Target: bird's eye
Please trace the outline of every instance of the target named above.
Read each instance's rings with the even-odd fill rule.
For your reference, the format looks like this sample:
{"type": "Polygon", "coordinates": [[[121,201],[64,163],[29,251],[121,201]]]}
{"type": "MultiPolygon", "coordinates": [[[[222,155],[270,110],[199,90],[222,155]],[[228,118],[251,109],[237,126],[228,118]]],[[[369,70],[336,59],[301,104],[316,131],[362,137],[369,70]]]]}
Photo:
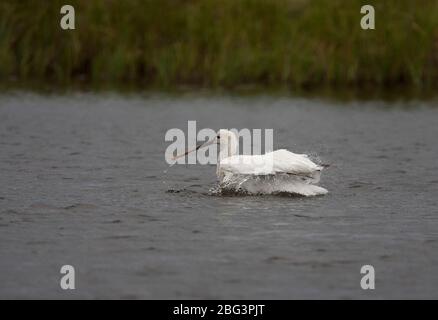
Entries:
{"type": "Polygon", "coordinates": [[[220,139],[220,137],[221,136],[217,135],[217,139],[220,139]]]}

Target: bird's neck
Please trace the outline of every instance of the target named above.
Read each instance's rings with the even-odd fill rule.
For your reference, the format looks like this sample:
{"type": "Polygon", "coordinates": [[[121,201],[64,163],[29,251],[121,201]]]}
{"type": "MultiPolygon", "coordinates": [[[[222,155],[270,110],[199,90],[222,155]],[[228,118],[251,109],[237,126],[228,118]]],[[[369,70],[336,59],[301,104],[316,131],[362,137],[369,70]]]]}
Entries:
{"type": "Polygon", "coordinates": [[[235,155],[238,153],[238,146],[232,141],[228,141],[228,143],[221,144],[220,147],[217,164],[217,168],[216,173],[219,180],[222,180],[222,176],[223,174],[221,168],[221,162],[222,160],[235,155]]]}
{"type": "Polygon", "coordinates": [[[220,150],[218,157],[218,162],[220,162],[224,159],[234,155],[234,153],[229,151],[232,151],[230,150],[224,149],[226,150],[220,150]]]}
{"type": "Polygon", "coordinates": [[[219,152],[218,161],[219,162],[224,159],[232,156],[236,155],[238,151],[238,146],[236,141],[234,140],[236,139],[229,138],[225,143],[221,143],[220,146],[219,152]]]}

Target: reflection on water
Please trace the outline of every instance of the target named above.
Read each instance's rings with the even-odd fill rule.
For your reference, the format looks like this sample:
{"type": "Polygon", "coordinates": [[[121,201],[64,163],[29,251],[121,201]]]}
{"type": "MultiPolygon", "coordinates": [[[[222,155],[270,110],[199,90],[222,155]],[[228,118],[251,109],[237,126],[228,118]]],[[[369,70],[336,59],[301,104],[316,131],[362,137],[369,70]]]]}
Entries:
{"type": "Polygon", "coordinates": [[[437,161],[438,111],[433,102],[403,103],[361,102],[339,102],[270,96],[230,97],[148,95],[144,96],[107,94],[38,95],[19,92],[0,96],[0,177],[0,297],[60,297],[57,284],[60,266],[68,263],[75,266],[80,276],[80,288],[74,295],[85,298],[363,298],[370,297],[359,289],[360,266],[371,263],[376,269],[378,288],[372,298],[387,297],[438,297],[438,265],[437,205],[438,197],[437,161]],[[333,164],[324,173],[320,184],[331,191],[327,196],[312,198],[281,196],[236,196],[214,195],[210,190],[216,186],[214,166],[176,165],[169,168],[164,159],[166,144],[164,134],[170,128],[187,128],[187,120],[196,120],[199,128],[274,128],[274,149],[285,148],[294,152],[318,155],[323,163],[333,164]]]}

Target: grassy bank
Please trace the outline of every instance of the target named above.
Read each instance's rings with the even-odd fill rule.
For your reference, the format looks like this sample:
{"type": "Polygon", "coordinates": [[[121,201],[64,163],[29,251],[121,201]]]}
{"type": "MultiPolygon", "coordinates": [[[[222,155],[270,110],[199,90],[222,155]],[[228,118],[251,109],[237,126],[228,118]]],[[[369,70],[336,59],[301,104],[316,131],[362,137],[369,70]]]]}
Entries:
{"type": "Polygon", "coordinates": [[[30,1],[2,0],[0,4],[0,82],[35,81],[69,84],[77,82],[134,83],[144,86],[169,87],[183,85],[213,87],[232,87],[250,84],[296,88],[326,86],[365,86],[386,87],[403,85],[421,88],[435,87],[438,82],[438,0],[366,0],[186,0],[74,0],[67,2],[76,8],[76,31],[63,31],[59,26],[60,8],[67,1],[30,1]],[[376,11],[376,31],[365,31],[360,28],[360,7],[364,4],[374,4],[376,11]]]}

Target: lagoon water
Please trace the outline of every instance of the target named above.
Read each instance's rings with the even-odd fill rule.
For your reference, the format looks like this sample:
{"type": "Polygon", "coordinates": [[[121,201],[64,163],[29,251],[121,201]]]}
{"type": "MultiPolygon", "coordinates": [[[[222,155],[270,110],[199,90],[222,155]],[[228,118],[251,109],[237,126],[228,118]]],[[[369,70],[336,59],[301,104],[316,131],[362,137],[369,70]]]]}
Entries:
{"type": "Polygon", "coordinates": [[[436,101],[388,102],[343,102],[270,96],[219,96],[146,94],[142,95],[88,94],[44,95],[22,92],[0,94],[0,298],[144,298],[209,299],[378,298],[438,298],[438,110],[436,101]],[[199,128],[274,128],[274,149],[284,148],[300,153],[307,153],[333,165],[324,172],[320,185],[329,190],[329,195],[311,198],[284,196],[222,196],[208,192],[215,186],[215,167],[199,165],[177,165],[169,168],[164,159],[166,131],[171,128],[187,129],[187,120],[196,120],[199,128]],[[76,269],[76,291],[60,290],[60,267],[71,264],[76,269]],[[364,291],[360,286],[360,267],[368,264],[375,267],[377,289],[364,291]]]}

